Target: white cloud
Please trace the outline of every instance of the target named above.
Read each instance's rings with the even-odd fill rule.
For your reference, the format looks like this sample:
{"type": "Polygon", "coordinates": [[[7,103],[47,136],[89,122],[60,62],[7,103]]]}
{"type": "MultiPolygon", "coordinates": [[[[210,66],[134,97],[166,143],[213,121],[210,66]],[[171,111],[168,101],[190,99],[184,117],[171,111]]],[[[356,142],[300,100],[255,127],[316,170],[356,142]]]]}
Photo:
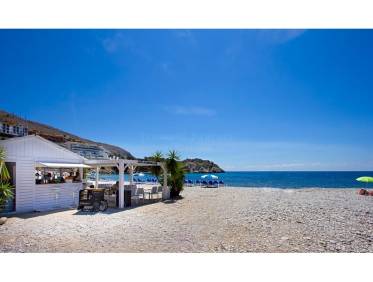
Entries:
{"type": "Polygon", "coordinates": [[[132,38],[120,31],[119,31],[107,37],[102,40],[102,45],[105,51],[110,54],[113,54],[125,51],[126,52],[130,52],[135,55],[147,60],[151,59],[148,53],[132,39],[132,38]]]}
{"type": "Polygon", "coordinates": [[[128,46],[128,41],[121,32],[116,32],[115,34],[109,37],[105,37],[107,38],[103,39],[102,44],[105,50],[109,53],[113,53],[117,51],[120,47],[126,47],[127,44],[128,46]]]}
{"type": "Polygon", "coordinates": [[[161,64],[160,62],[160,67],[163,72],[169,74],[171,73],[171,64],[166,62],[162,62],[161,64]]]}
{"type": "Polygon", "coordinates": [[[176,30],[175,33],[176,36],[182,38],[189,38],[193,37],[193,33],[189,30],[176,30]]]}
{"type": "Polygon", "coordinates": [[[197,41],[194,34],[191,30],[176,30],[174,33],[176,37],[186,41],[193,45],[194,45],[198,42],[197,41]]]}
{"type": "Polygon", "coordinates": [[[275,29],[273,30],[259,30],[258,33],[258,39],[265,42],[273,44],[283,44],[299,37],[304,34],[307,30],[299,29],[275,29]]]}
{"type": "Polygon", "coordinates": [[[169,106],[164,109],[169,113],[179,115],[186,115],[205,116],[214,116],[216,113],[216,111],[212,109],[203,107],[197,107],[191,106],[193,107],[179,106],[169,106]]]}

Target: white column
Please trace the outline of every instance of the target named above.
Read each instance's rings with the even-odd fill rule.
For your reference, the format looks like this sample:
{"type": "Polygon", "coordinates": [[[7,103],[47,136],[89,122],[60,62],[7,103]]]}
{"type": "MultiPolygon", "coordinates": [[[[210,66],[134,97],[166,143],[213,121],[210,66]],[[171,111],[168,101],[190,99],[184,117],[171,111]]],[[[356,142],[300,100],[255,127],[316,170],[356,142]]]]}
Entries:
{"type": "Polygon", "coordinates": [[[83,168],[79,168],[79,172],[82,182],[84,181],[83,175],[84,173],[83,168]]]}
{"type": "Polygon", "coordinates": [[[130,185],[133,185],[133,176],[134,168],[131,164],[131,166],[129,166],[129,174],[130,172],[129,179],[130,185]]]}
{"type": "Polygon", "coordinates": [[[120,159],[119,162],[119,197],[119,208],[124,208],[124,160],[120,159]]]}
{"type": "Polygon", "coordinates": [[[96,175],[95,188],[98,188],[99,176],[100,167],[98,165],[96,168],[96,175]]]}
{"type": "Polygon", "coordinates": [[[167,169],[164,163],[161,167],[162,167],[163,171],[164,178],[163,181],[162,198],[164,200],[166,200],[170,198],[170,191],[167,184],[167,169]]]}

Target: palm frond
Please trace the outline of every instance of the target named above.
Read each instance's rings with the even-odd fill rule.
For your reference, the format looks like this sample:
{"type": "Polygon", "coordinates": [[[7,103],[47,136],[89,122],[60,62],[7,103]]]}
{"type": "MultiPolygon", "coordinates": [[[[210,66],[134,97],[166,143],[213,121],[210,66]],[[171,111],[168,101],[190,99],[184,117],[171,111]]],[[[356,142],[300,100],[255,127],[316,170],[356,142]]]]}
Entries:
{"type": "Polygon", "coordinates": [[[0,147],[0,182],[2,182],[10,179],[10,175],[8,170],[5,164],[5,151],[4,149],[0,147]]]}

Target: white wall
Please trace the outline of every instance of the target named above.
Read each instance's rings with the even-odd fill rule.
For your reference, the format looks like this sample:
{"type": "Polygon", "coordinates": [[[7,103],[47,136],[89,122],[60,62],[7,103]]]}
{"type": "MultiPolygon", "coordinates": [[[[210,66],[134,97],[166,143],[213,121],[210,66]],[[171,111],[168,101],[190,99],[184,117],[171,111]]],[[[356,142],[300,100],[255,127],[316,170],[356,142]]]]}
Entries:
{"type": "Polygon", "coordinates": [[[62,183],[60,184],[45,184],[35,185],[36,192],[37,198],[35,198],[35,210],[39,211],[43,211],[61,208],[76,207],[78,204],[79,192],[82,188],[82,183],[62,183]]]}
{"type": "Polygon", "coordinates": [[[35,193],[34,195],[35,177],[35,167],[34,169],[35,162],[31,160],[17,160],[16,163],[16,211],[21,212],[34,211],[34,201],[35,193]]]}

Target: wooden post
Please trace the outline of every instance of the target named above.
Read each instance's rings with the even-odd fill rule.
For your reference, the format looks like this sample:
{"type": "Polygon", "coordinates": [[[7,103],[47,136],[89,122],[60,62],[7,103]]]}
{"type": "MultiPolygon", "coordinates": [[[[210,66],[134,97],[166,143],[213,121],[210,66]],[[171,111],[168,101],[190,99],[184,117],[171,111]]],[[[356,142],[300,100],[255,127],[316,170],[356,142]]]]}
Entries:
{"type": "Polygon", "coordinates": [[[96,168],[96,175],[95,188],[98,188],[99,176],[100,167],[98,165],[96,168]]]}
{"type": "Polygon", "coordinates": [[[133,165],[130,165],[129,167],[129,171],[130,175],[129,173],[129,179],[130,185],[133,185],[133,175],[134,169],[133,165]]]}
{"type": "Polygon", "coordinates": [[[165,165],[166,164],[161,164],[161,169],[162,167],[164,177],[163,181],[162,198],[164,200],[168,200],[170,197],[170,191],[167,184],[167,169],[165,165]]]}
{"type": "Polygon", "coordinates": [[[118,188],[119,194],[119,208],[124,208],[124,161],[125,160],[121,159],[119,161],[119,190],[118,188]]]}
{"type": "Polygon", "coordinates": [[[84,173],[83,168],[79,168],[79,171],[78,169],[80,176],[81,181],[83,184],[84,180],[83,175],[84,173]]]}

